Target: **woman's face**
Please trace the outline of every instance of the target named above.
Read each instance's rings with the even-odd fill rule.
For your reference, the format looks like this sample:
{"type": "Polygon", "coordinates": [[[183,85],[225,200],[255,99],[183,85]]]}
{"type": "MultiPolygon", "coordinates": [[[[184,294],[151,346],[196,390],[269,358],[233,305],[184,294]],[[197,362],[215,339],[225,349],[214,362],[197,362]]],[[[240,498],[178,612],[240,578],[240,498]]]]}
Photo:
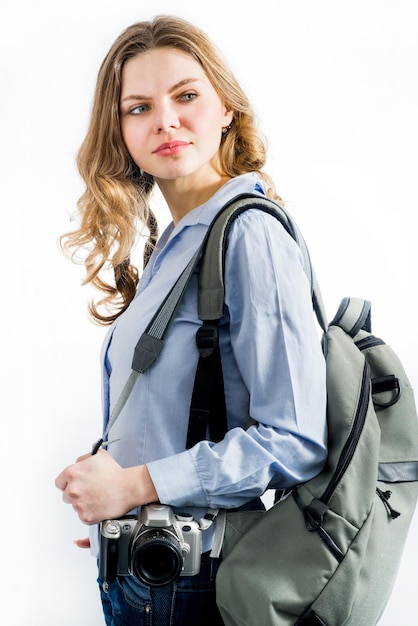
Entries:
{"type": "Polygon", "coordinates": [[[153,175],[157,184],[182,178],[192,183],[200,179],[210,183],[220,176],[218,154],[223,128],[229,125],[234,115],[226,108],[201,67],[190,55],[171,48],[158,48],[139,55],[127,61],[123,69],[120,105],[122,135],[126,146],[135,163],[143,170],[153,175]]]}

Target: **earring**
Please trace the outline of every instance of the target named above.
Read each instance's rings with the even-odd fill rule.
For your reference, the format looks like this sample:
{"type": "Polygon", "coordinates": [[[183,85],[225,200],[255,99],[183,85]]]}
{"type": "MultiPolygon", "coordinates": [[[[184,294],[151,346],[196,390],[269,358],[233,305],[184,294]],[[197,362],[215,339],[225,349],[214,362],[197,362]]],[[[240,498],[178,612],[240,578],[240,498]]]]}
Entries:
{"type": "Polygon", "coordinates": [[[232,121],[228,126],[222,127],[222,134],[224,135],[230,130],[232,126],[232,121]]]}

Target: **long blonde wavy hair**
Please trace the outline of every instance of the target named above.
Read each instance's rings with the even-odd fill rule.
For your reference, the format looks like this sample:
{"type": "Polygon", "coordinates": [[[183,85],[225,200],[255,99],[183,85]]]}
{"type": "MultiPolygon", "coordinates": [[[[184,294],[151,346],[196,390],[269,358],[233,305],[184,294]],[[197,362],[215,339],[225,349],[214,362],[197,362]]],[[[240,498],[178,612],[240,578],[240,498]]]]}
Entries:
{"type": "Polygon", "coordinates": [[[139,232],[147,227],[149,235],[144,254],[145,263],[158,236],[156,220],[149,206],[149,199],[154,183],[152,176],[139,170],[128,152],[122,139],[119,108],[122,68],[129,59],[152,49],[164,47],[171,47],[191,55],[202,67],[227,109],[234,112],[233,123],[227,134],[222,138],[219,151],[221,167],[227,176],[233,177],[252,171],[258,172],[270,197],[277,197],[273,182],[262,169],[266,159],[266,144],[256,125],[254,114],[246,96],[215,46],[201,30],[180,18],[168,16],[158,16],[151,21],[141,22],[128,27],[115,41],[99,70],[89,128],[78,154],[77,166],[87,187],[77,203],[80,220],[78,229],[61,237],[61,246],[76,261],[79,250],[84,251],[83,261],[86,271],[85,284],[91,284],[104,294],[97,303],[91,302],[88,307],[93,320],[102,325],[110,324],[128,307],[135,294],[139,276],[138,269],[131,264],[131,253],[139,232]],[[113,271],[114,281],[106,278],[110,267],[113,271]],[[104,307],[106,314],[98,311],[104,307]]]}

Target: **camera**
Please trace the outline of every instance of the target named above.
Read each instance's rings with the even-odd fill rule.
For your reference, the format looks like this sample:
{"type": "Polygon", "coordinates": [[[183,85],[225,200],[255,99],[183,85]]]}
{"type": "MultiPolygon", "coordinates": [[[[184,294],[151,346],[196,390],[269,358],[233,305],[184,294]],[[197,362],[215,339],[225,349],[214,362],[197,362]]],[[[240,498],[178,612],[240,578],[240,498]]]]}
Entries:
{"type": "Polygon", "coordinates": [[[150,504],[141,508],[139,516],[127,516],[123,518],[103,521],[101,525],[99,567],[99,577],[107,584],[119,576],[135,576],[145,584],[156,587],[171,583],[180,576],[189,576],[197,574],[200,570],[201,550],[201,531],[198,523],[188,514],[175,514],[168,505],[150,504]]]}

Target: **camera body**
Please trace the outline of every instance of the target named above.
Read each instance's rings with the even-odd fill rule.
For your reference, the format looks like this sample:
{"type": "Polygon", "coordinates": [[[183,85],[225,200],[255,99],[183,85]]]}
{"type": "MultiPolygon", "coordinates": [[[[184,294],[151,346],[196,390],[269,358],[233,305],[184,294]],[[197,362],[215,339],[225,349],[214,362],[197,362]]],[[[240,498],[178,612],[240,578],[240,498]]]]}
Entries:
{"type": "Polygon", "coordinates": [[[140,516],[128,516],[114,520],[105,520],[101,525],[99,568],[99,576],[106,583],[110,582],[118,576],[135,576],[147,585],[154,586],[161,586],[171,583],[180,576],[189,576],[197,574],[200,570],[201,550],[201,531],[198,523],[188,514],[175,515],[169,505],[151,504],[141,507],[140,516]]]}

